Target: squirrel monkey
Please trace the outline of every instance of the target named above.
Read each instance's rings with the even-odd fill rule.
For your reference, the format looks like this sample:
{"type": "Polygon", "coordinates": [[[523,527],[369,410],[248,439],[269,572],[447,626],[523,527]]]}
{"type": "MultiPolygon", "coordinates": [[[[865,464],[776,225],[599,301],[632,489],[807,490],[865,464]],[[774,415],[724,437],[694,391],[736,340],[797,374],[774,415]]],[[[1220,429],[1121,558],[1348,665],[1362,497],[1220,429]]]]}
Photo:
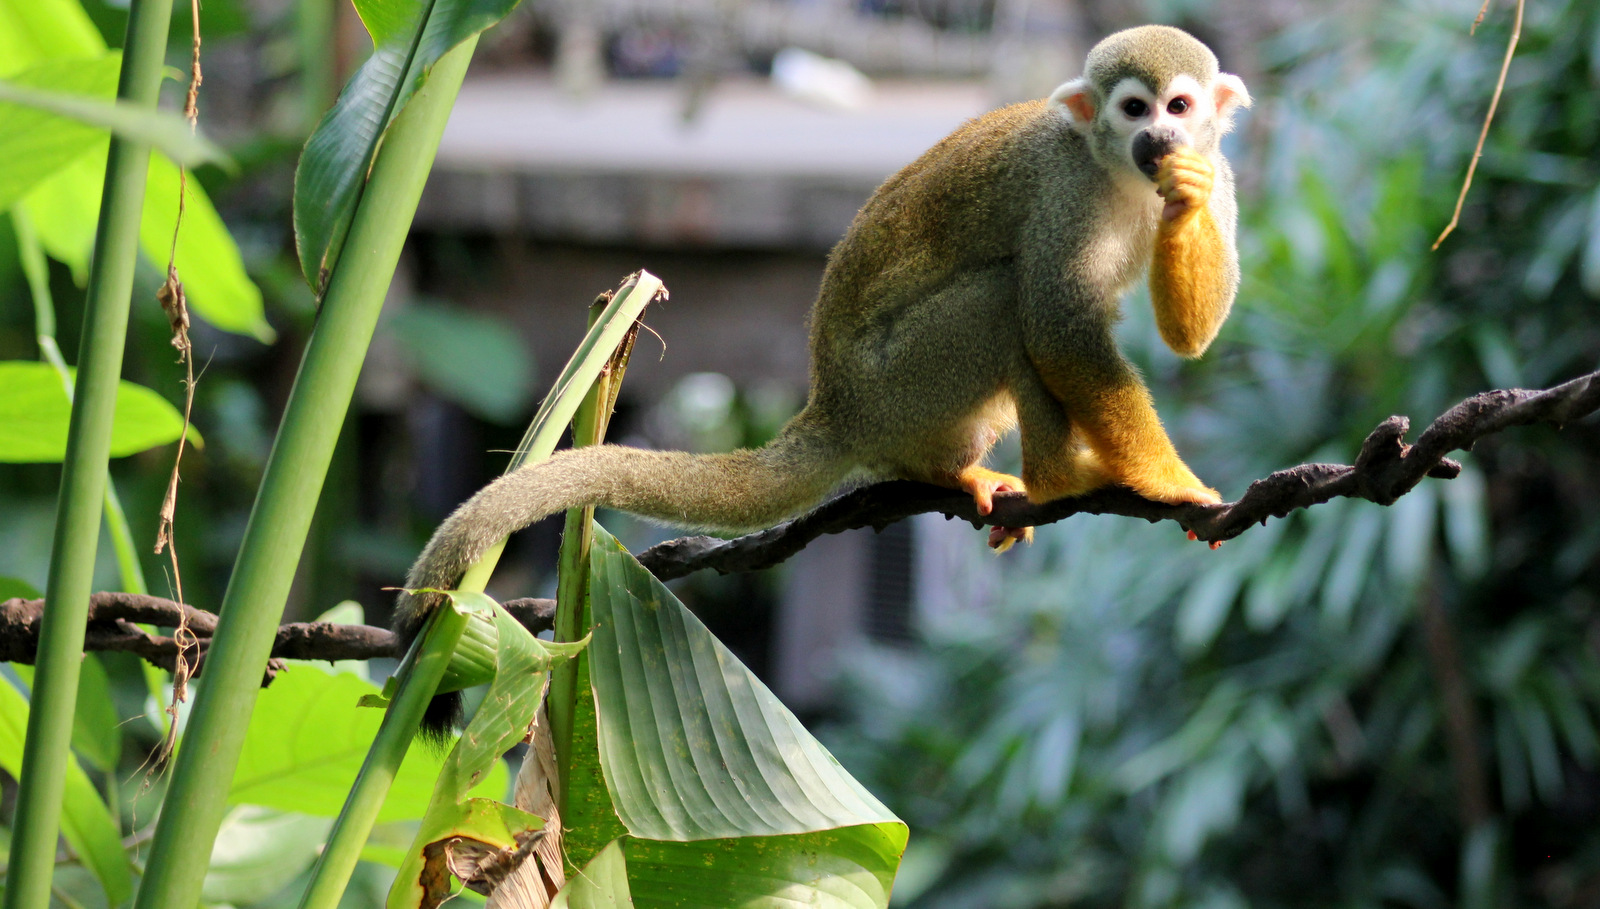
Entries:
{"type": "MultiPolygon", "coordinates": [[[[996,491],[1024,491],[1036,503],[1076,495],[1110,483],[1122,483],[1146,498],[1168,503],[1217,503],[1221,499],[1183,464],[1161,425],[1146,387],[1114,342],[1121,295],[1147,270],[1156,320],[1165,343],[1185,358],[1203,354],[1228,314],[1239,283],[1233,178],[1218,142],[1250,95],[1201,42],[1174,27],[1146,26],[1115,33],[1089,51],[1084,76],[1059,87],[1048,99],[1010,106],[969,122],[887,181],[873,194],[829,257],[811,322],[811,392],[806,406],[765,448],[718,454],[649,451],[608,444],[563,451],[487,485],[443,523],[408,574],[406,587],[448,589],[492,544],[538,519],[575,506],[602,505],[685,527],[737,531],[765,528],[811,509],[848,481],[902,478],[962,489],[988,514],[996,491]],[[998,437],[1020,423],[1023,467],[1020,478],[989,470],[980,463],[998,437]]],[[[418,633],[437,595],[401,595],[395,627],[406,641],[418,633]]],[[[1031,528],[993,528],[989,544],[1000,549],[1031,535],[1031,528]]]]}

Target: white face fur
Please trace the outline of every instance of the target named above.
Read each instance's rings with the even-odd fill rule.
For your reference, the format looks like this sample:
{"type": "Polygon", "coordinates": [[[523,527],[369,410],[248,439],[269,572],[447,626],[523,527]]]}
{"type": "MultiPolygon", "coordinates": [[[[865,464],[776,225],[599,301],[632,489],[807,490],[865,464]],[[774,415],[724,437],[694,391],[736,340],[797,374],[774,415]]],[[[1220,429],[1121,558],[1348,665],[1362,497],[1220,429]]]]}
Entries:
{"type": "Polygon", "coordinates": [[[1140,176],[1132,151],[1135,138],[1144,130],[1173,131],[1182,143],[1204,153],[1214,153],[1221,136],[1232,127],[1232,114],[1239,106],[1248,106],[1251,100],[1241,80],[1231,74],[1219,73],[1209,87],[1201,84],[1192,76],[1180,73],[1155,94],[1138,78],[1126,77],[1113,86],[1102,109],[1097,109],[1095,96],[1087,79],[1076,79],[1061,86],[1049,97],[1048,105],[1088,139],[1097,157],[1118,171],[1126,169],[1140,176]]]}

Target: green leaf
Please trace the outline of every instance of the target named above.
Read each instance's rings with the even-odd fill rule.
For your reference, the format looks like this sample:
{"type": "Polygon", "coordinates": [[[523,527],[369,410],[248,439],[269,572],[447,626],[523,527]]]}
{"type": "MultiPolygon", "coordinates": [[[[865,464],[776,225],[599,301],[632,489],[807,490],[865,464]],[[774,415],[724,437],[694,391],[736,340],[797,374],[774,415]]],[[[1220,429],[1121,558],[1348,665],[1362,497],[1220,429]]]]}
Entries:
{"type": "Polygon", "coordinates": [[[294,229],[301,265],[308,283],[319,293],[338,259],[349,226],[382,138],[438,60],[461,42],[501,20],[516,4],[517,0],[435,0],[430,4],[366,0],[356,6],[375,38],[375,50],[350,81],[308,140],[296,171],[294,195],[294,229]]]}
{"type": "MultiPolygon", "coordinates": [[[[77,761],[68,761],[61,817],[61,833],[72,850],[100,881],[109,903],[115,905],[130,898],[133,892],[132,877],[128,858],[122,847],[119,826],[77,761]]],[[[28,704],[13,685],[0,684],[0,768],[15,778],[21,777],[22,753],[28,719],[28,704]]]]}
{"type": "Polygon", "coordinates": [[[488,609],[498,634],[494,677],[483,700],[437,776],[429,806],[388,897],[390,907],[417,906],[424,894],[426,881],[442,879],[438,853],[428,847],[463,836],[502,849],[515,847],[527,834],[542,827],[542,819],[512,807],[483,799],[465,798],[490,768],[503,770],[502,755],[526,736],[544,695],[546,673],[554,665],[578,654],[588,645],[588,639],[571,643],[553,643],[536,638],[502,608],[483,592],[450,591],[453,608],[474,612],[473,622],[488,609]]]}
{"type": "Polygon", "coordinates": [[[87,654],[82,661],[73,722],[72,745],[93,768],[104,773],[114,772],[120,758],[122,745],[121,724],[112,695],[110,678],[98,654],[87,654]]]}
{"type": "Polygon", "coordinates": [[[20,579],[9,577],[0,577],[0,601],[18,597],[26,599],[39,599],[43,596],[41,592],[30,584],[20,579]]]}
{"type": "Polygon", "coordinates": [[[509,422],[525,409],[532,393],[533,363],[527,349],[504,319],[450,306],[416,303],[396,313],[386,326],[399,340],[424,381],[437,391],[479,416],[494,422],[509,422]]]}
{"type": "MultiPolygon", "coordinates": [[[[261,293],[245,272],[240,251],[198,182],[189,180],[184,215],[178,238],[176,261],[192,313],[220,329],[251,336],[269,344],[275,336],[263,315],[261,293]]],[[[86,280],[88,262],[99,206],[105,167],[107,140],[100,139],[92,155],[81,157],[40,183],[22,200],[42,245],[52,258],[67,264],[80,284],[86,280]]],[[[140,229],[141,250],[163,272],[172,244],[179,185],[179,168],[158,152],[151,155],[140,229]]]]}
{"type": "Polygon", "coordinates": [[[258,903],[280,891],[314,862],[331,824],[328,819],[248,805],[233,808],[224,820],[212,847],[210,863],[204,880],[203,895],[208,902],[229,903],[258,903]]]}
{"type": "Polygon", "coordinates": [[[634,905],[627,877],[628,866],[622,850],[622,842],[613,840],[568,883],[551,903],[551,909],[630,909],[634,905]]]}
{"type": "MultiPolygon", "coordinates": [[[[0,388],[7,390],[0,398],[0,463],[59,463],[64,457],[70,411],[70,406],[59,376],[51,365],[29,361],[0,361],[0,388]]],[[[118,389],[113,429],[111,455],[120,458],[177,440],[183,421],[177,410],[152,390],[124,381],[118,389]]],[[[191,427],[190,438],[199,444],[199,434],[191,427]]]]}
{"type": "MultiPolygon", "coordinates": [[[[232,164],[226,155],[205,137],[193,132],[183,116],[167,111],[153,111],[110,97],[115,91],[101,92],[63,91],[61,85],[48,79],[41,81],[36,75],[41,67],[35,67],[8,80],[0,80],[0,114],[10,126],[15,126],[17,117],[25,112],[43,112],[45,124],[35,129],[54,130],[61,124],[87,125],[92,136],[107,131],[126,139],[158,149],[183,166],[192,167],[205,163],[232,164]],[[34,87],[41,84],[51,86],[54,90],[34,87]]],[[[64,62],[53,62],[46,67],[57,71],[64,66],[64,62]]],[[[108,56],[116,58],[120,67],[120,54],[108,56]]]]}
{"type": "Polygon", "coordinates": [[[32,223],[41,247],[53,258],[67,265],[80,288],[87,283],[88,262],[98,215],[98,207],[106,160],[106,140],[100,140],[93,153],[74,160],[41,182],[19,203],[32,223]]]}
{"type": "Polygon", "coordinates": [[[445,865],[442,851],[425,848],[437,844],[449,849],[465,838],[501,850],[514,848],[543,825],[542,819],[509,805],[486,798],[474,798],[432,807],[405,861],[400,867],[387,901],[389,909],[412,909],[434,897],[430,904],[435,905],[444,894],[434,892],[431,888],[448,886],[449,870],[445,865]],[[425,890],[424,880],[431,886],[425,890]]]}
{"type": "Polygon", "coordinates": [[[0,76],[8,76],[41,61],[50,59],[92,57],[106,52],[105,43],[98,30],[77,0],[0,0],[0,76]]]}
{"type": "Polygon", "coordinates": [[[565,830],[564,847],[568,860],[569,878],[575,868],[596,857],[608,842],[628,833],[615,812],[599,758],[597,718],[589,667],[591,653],[579,655],[574,687],[575,695],[572,714],[572,732],[569,750],[572,756],[566,779],[566,802],[562,807],[565,830]]]}
{"type": "Polygon", "coordinates": [[[380,46],[399,35],[411,26],[420,4],[413,0],[357,0],[354,4],[357,13],[372,38],[375,47],[380,46]]]}
{"type": "Polygon", "coordinates": [[[681,841],[812,832],[868,824],[892,827],[903,849],[905,827],[888,809],[849,774],[760,681],[610,535],[597,525],[591,555],[591,594],[594,626],[590,668],[598,714],[599,754],[616,814],[634,836],[656,840],[681,841]]]}
{"type": "MultiPolygon", "coordinates": [[[[261,291],[246,274],[240,251],[212,204],[197,182],[189,179],[175,260],[192,312],[223,331],[252,336],[263,343],[272,343],[276,334],[264,318],[261,291]]],[[[179,168],[160,153],[151,155],[147,188],[140,229],[141,249],[163,272],[171,248],[178,207],[179,168]]]]}
{"type": "MultiPolygon", "coordinates": [[[[375,685],[354,674],[324,672],[318,664],[291,662],[289,671],[280,674],[260,696],[248,730],[244,749],[228,796],[229,802],[254,804],[321,817],[337,815],[383,718],[378,712],[356,707],[360,697],[378,692],[375,685]]],[[[443,761],[423,748],[410,749],[378,818],[384,821],[421,818],[424,814],[443,761]]],[[[490,767],[478,781],[475,792],[499,796],[506,791],[508,776],[503,766],[490,767]]]]}
{"type": "Polygon", "coordinates": [[[725,909],[729,907],[823,906],[832,909],[869,909],[888,905],[896,868],[906,844],[905,828],[898,824],[867,824],[796,835],[707,840],[687,843],[650,841],[630,838],[624,841],[628,880],[634,906],[682,909],[725,909]]]}
{"type": "MultiPolygon", "coordinates": [[[[94,151],[103,140],[104,132],[77,121],[30,107],[0,103],[0,121],[7,125],[0,137],[0,209],[8,209],[38,184],[79,157],[94,151]]],[[[50,60],[10,76],[11,82],[0,82],[0,102],[9,99],[6,94],[43,86],[76,96],[112,97],[115,92],[121,57],[120,52],[111,52],[92,59],[50,60]]]]}

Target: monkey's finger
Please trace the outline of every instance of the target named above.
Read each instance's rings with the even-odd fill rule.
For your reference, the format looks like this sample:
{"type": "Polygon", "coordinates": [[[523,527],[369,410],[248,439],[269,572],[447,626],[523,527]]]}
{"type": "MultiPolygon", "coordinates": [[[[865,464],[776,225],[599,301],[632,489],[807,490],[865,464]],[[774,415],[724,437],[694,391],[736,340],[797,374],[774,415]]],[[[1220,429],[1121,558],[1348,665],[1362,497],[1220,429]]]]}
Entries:
{"type": "Polygon", "coordinates": [[[980,515],[988,515],[993,511],[992,488],[984,484],[976,484],[972,490],[972,493],[977,510],[980,515]]]}

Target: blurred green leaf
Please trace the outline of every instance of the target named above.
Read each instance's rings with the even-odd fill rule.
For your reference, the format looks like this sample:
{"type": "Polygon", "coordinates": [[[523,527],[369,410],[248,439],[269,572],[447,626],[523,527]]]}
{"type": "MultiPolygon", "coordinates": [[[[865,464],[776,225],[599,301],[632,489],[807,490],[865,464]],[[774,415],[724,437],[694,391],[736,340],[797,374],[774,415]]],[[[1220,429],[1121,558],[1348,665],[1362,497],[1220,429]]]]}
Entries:
{"type": "Polygon", "coordinates": [[[81,664],[73,726],[72,744],[82,758],[93,768],[103,773],[115,772],[122,750],[121,721],[112,698],[111,681],[98,654],[86,654],[81,664]]]}
{"type": "Polygon", "coordinates": [[[203,885],[203,895],[208,902],[249,904],[262,902],[285,888],[315,862],[332,822],[329,818],[280,811],[253,805],[242,805],[231,809],[225,818],[212,847],[210,863],[203,885]]]}
{"type": "Polygon", "coordinates": [[[525,411],[532,397],[533,361],[512,327],[501,318],[446,305],[415,303],[397,312],[386,324],[400,341],[425,382],[439,393],[486,420],[510,423],[525,411]]]}
{"type": "MultiPolygon", "coordinates": [[[[43,121],[28,124],[29,137],[36,143],[44,139],[60,146],[73,139],[70,153],[88,150],[90,137],[77,135],[72,125],[88,126],[93,137],[105,132],[160,150],[185,168],[207,163],[232,164],[225,154],[207,139],[193,131],[183,116],[167,111],[150,111],[110,97],[114,92],[88,92],[62,86],[61,62],[55,62],[45,74],[37,66],[0,82],[0,115],[7,118],[8,126],[18,126],[18,118],[30,113],[43,113],[43,121]]],[[[18,160],[14,141],[0,144],[0,159],[11,165],[18,160]]],[[[7,205],[23,193],[19,191],[0,197],[7,205]]],[[[116,59],[120,69],[120,54],[107,54],[116,59]]]]}
{"type": "MultiPolygon", "coordinates": [[[[70,406],[59,376],[49,364],[29,361],[0,361],[0,386],[7,390],[0,398],[0,463],[59,463],[65,455],[70,406]]],[[[182,417],[175,408],[153,390],[124,381],[118,389],[110,455],[119,458],[175,441],[182,430],[182,417]]],[[[199,445],[199,433],[191,427],[189,439],[199,445]]]]}
{"type": "Polygon", "coordinates": [[[0,120],[7,128],[0,136],[0,210],[8,209],[40,182],[77,158],[92,151],[104,135],[103,131],[73,119],[57,116],[43,110],[6,103],[8,92],[40,86],[80,96],[110,97],[114,96],[121,57],[120,52],[110,52],[91,59],[49,60],[9,76],[10,82],[0,82],[0,120]]]}
{"type": "Polygon", "coordinates": [[[1435,481],[1425,480],[1390,507],[1390,518],[1385,551],[1387,568],[1393,581],[1406,590],[1414,590],[1423,583],[1433,556],[1438,504],[1435,494],[1435,481]]]}
{"type": "MultiPolygon", "coordinates": [[[[228,332],[247,335],[270,345],[276,334],[264,318],[261,292],[246,273],[238,246],[198,182],[192,179],[187,182],[183,219],[178,234],[175,260],[191,310],[213,326],[228,332]]],[[[177,220],[180,179],[178,167],[162,154],[152,154],[140,231],[141,247],[149,260],[164,269],[173,239],[173,226],[177,220]]]]}
{"type": "Polygon", "coordinates": [[[1193,653],[1208,648],[1215,639],[1228,615],[1243,583],[1242,573],[1225,569],[1204,574],[1178,609],[1176,628],[1179,646],[1184,652],[1193,653]]]}
{"type": "MultiPolygon", "coordinates": [[[[261,293],[245,272],[239,249],[197,180],[188,180],[183,222],[178,234],[176,262],[192,313],[218,328],[270,343],[276,335],[263,316],[261,293]]],[[[80,284],[86,279],[89,254],[98,213],[106,159],[106,141],[100,140],[91,154],[78,159],[38,184],[23,200],[41,243],[50,256],[68,265],[80,284]]],[[[161,154],[152,153],[140,229],[141,248],[148,260],[164,270],[172,246],[180,183],[178,168],[161,154]]]]}
{"type": "Polygon", "coordinates": [[[23,580],[10,577],[0,577],[0,601],[18,597],[26,599],[39,599],[43,596],[41,592],[23,580]]]}
{"type": "Polygon", "coordinates": [[[87,58],[104,54],[106,46],[99,32],[76,0],[0,0],[0,76],[9,76],[44,60],[63,58],[87,58]]]}
{"type": "MultiPolygon", "coordinates": [[[[357,707],[360,697],[378,694],[378,687],[351,673],[329,673],[312,663],[293,662],[261,694],[250,721],[244,748],[228,797],[231,803],[245,803],[325,818],[336,817],[382,720],[381,712],[357,707]]],[[[408,752],[378,818],[382,821],[420,818],[424,814],[443,763],[439,756],[415,747],[408,752]]],[[[503,765],[495,765],[477,782],[473,791],[498,798],[507,791],[508,775],[503,765]]]]}

